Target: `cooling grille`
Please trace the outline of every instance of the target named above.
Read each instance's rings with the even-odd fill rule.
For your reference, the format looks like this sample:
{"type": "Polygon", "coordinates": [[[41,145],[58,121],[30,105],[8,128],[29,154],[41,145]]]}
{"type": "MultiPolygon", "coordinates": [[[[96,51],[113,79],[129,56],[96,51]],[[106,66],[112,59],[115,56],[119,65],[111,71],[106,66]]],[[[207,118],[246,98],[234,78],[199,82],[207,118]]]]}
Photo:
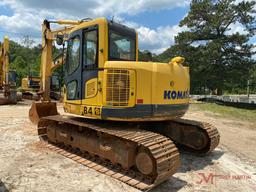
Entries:
{"type": "Polygon", "coordinates": [[[106,93],[106,101],[108,105],[115,106],[128,106],[129,102],[130,90],[130,74],[129,70],[123,70],[113,69],[109,69],[108,71],[107,69],[107,74],[106,93]]]}

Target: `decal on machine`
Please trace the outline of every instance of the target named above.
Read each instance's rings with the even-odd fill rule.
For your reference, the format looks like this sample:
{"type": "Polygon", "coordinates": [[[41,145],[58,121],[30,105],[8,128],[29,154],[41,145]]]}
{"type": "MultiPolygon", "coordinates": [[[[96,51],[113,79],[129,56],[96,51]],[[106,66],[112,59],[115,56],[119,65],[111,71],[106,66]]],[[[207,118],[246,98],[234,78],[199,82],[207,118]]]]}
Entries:
{"type": "Polygon", "coordinates": [[[169,99],[167,100],[173,99],[171,100],[180,99],[185,99],[189,98],[189,91],[181,91],[169,90],[165,90],[164,93],[164,99],[169,99]]]}
{"type": "Polygon", "coordinates": [[[87,115],[96,116],[100,116],[101,114],[101,109],[102,108],[98,107],[84,106],[82,113],[82,115],[87,115]]]}

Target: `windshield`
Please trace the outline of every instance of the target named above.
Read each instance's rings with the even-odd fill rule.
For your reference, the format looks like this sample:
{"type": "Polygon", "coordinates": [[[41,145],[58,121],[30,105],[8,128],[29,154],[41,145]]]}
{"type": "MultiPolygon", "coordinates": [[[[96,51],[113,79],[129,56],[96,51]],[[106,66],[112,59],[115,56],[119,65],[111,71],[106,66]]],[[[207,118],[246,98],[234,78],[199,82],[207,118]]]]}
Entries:
{"type": "Polygon", "coordinates": [[[116,31],[110,30],[109,33],[109,59],[112,60],[120,60],[135,61],[136,59],[136,51],[135,38],[130,37],[126,35],[116,31]]]}

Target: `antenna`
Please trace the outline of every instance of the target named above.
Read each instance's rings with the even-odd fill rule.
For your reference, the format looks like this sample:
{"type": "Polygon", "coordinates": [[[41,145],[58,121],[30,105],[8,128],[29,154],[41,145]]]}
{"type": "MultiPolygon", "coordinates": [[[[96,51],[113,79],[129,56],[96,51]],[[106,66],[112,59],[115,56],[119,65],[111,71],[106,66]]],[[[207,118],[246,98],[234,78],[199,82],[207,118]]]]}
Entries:
{"type": "Polygon", "coordinates": [[[114,17],[116,16],[113,15],[111,20],[112,24],[114,21],[114,17]]]}
{"type": "Polygon", "coordinates": [[[84,18],[80,21],[83,22],[87,22],[93,20],[92,18],[84,18]]]}

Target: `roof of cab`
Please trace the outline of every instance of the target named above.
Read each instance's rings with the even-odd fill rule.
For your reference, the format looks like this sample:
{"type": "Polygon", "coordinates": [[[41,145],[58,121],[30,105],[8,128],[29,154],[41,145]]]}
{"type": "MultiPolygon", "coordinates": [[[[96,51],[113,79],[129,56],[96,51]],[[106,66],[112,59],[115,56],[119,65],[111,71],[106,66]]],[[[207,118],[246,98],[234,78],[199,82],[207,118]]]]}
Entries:
{"type": "Polygon", "coordinates": [[[98,18],[90,20],[82,21],[81,24],[78,25],[73,28],[70,32],[71,33],[80,29],[85,28],[89,26],[100,24],[105,24],[109,23],[110,24],[114,27],[124,28],[122,29],[127,30],[131,32],[135,32],[135,30],[134,29],[119,23],[115,22],[111,20],[107,20],[106,18],[102,17],[103,18],[98,18]]]}
{"type": "Polygon", "coordinates": [[[71,33],[80,29],[85,28],[88,26],[99,24],[107,24],[107,19],[105,18],[98,18],[90,20],[89,20],[82,22],[80,22],[82,23],[78,25],[73,28],[70,32],[71,33]]]}

